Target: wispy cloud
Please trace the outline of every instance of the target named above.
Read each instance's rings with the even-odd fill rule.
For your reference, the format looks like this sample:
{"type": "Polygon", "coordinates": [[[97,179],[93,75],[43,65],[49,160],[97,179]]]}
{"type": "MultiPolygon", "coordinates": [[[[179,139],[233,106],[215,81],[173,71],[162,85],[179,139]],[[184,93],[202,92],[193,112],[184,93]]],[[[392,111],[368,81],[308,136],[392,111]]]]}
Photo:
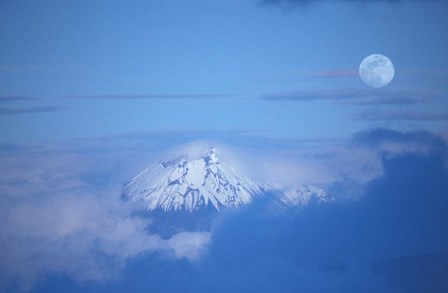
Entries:
{"type": "Polygon", "coordinates": [[[196,93],[190,94],[186,94],[183,93],[179,94],[150,94],[132,95],[134,94],[127,95],[123,94],[119,94],[89,95],[71,96],[67,98],[76,99],[101,99],[122,100],[129,100],[152,99],[208,99],[225,98],[230,97],[230,95],[218,94],[194,94],[196,93]]]}
{"type": "Polygon", "coordinates": [[[354,134],[352,138],[351,143],[353,146],[362,147],[373,150],[381,154],[387,153],[389,156],[400,155],[407,153],[421,154],[436,153],[446,153],[448,149],[447,144],[443,137],[424,130],[417,130],[409,132],[401,132],[385,128],[379,128],[361,132],[354,134]]]}
{"type": "Polygon", "coordinates": [[[0,72],[13,73],[25,73],[30,72],[47,71],[51,70],[51,68],[47,66],[29,65],[9,65],[11,66],[0,65],[0,72]]]}
{"type": "Polygon", "coordinates": [[[431,103],[434,99],[434,94],[422,92],[400,91],[388,91],[369,89],[346,88],[344,89],[332,89],[317,91],[299,91],[268,94],[260,97],[262,99],[273,101],[315,101],[319,100],[336,101],[354,105],[397,105],[418,104],[431,103]]]}
{"type": "Polygon", "coordinates": [[[8,95],[7,95],[4,95],[0,96],[0,102],[6,102],[23,101],[32,101],[36,100],[36,98],[27,96],[8,95]]]}
{"type": "Polygon", "coordinates": [[[391,111],[371,110],[358,114],[355,118],[356,120],[373,121],[413,121],[417,122],[430,121],[448,121],[448,113],[440,112],[426,112],[404,111],[391,111]]]}
{"type": "MultiPolygon", "coordinates": [[[[330,2],[330,0],[261,0],[260,3],[266,5],[290,6],[308,5],[311,4],[318,2],[330,2]]],[[[419,2],[423,2],[427,1],[427,0],[337,0],[337,2],[342,2],[358,4],[363,3],[390,3],[407,2],[413,2],[411,1],[419,2]]],[[[429,1],[447,1],[445,0],[428,0],[429,1]]]]}
{"type": "Polygon", "coordinates": [[[0,108],[0,115],[13,115],[31,113],[41,113],[59,111],[65,108],[57,106],[35,106],[37,107],[17,108],[5,108],[7,107],[0,108]]]}
{"type": "Polygon", "coordinates": [[[189,131],[179,130],[151,131],[135,132],[131,132],[123,133],[101,137],[101,139],[106,140],[118,140],[122,139],[129,140],[152,140],[156,138],[166,139],[177,138],[189,139],[214,138],[221,138],[231,136],[237,136],[237,137],[249,135],[253,132],[248,130],[234,129],[217,129],[208,131],[204,130],[193,130],[189,131]]]}

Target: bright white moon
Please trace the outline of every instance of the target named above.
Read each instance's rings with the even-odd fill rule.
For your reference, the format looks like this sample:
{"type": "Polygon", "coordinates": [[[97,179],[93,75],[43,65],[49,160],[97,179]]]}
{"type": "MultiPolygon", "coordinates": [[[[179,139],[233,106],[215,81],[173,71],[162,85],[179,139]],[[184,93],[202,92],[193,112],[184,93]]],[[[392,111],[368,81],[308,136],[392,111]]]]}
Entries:
{"type": "Polygon", "coordinates": [[[364,83],[372,87],[379,88],[383,87],[389,84],[392,80],[394,76],[394,67],[390,59],[384,55],[376,54],[372,54],[364,59],[360,65],[359,70],[359,74],[364,83]]]}

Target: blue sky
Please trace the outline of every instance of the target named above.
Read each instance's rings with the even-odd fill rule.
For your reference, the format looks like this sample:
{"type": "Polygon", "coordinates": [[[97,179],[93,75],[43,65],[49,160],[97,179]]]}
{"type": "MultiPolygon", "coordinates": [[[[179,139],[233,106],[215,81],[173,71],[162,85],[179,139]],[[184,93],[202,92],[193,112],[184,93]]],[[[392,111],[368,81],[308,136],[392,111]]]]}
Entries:
{"type": "Polygon", "coordinates": [[[448,269],[448,150],[448,31],[448,1],[301,0],[123,1],[84,0],[0,1],[0,264],[0,292],[141,292],[230,292],[447,292],[445,276],[448,269]],[[158,233],[157,221],[121,198],[123,185],[153,162],[174,157],[184,150],[200,150],[205,146],[215,145],[221,160],[228,160],[251,179],[290,188],[305,184],[317,185],[329,193],[336,201],[279,214],[266,214],[259,201],[244,209],[221,213],[206,230],[178,230],[168,237],[158,233]],[[376,53],[387,55],[395,65],[395,77],[387,87],[375,89],[366,86],[358,76],[358,67],[366,56],[376,53]]]}
{"type": "Polygon", "coordinates": [[[445,29],[447,25],[445,1],[356,2],[348,1],[318,1],[306,4],[296,1],[259,3],[252,1],[135,1],[129,3],[118,1],[45,1],[41,2],[19,1],[2,1],[0,33],[4,41],[0,53],[0,93],[2,97],[1,128],[3,141],[33,140],[99,136],[148,131],[208,131],[219,130],[248,131],[260,136],[314,138],[319,137],[347,137],[353,132],[373,126],[391,125],[405,129],[422,127],[445,132],[447,101],[447,61],[444,55],[448,48],[445,29]],[[395,80],[386,88],[373,91],[361,82],[356,72],[362,59],[373,52],[389,56],[396,68],[395,80]],[[400,95],[404,100],[388,105],[379,101],[376,105],[356,106],[337,101],[330,93],[366,91],[377,97],[400,95]],[[324,92],[323,100],[307,102],[264,100],[263,96],[299,93],[310,95],[324,92]],[[356,118],[367,111],[377,118],[366,121],[356,118]],[[404,119],[394,119],[398,108],[408,113],[404,119]],[[29,98],[34,100],[3,100],[11,96],[29,98]],[[425,112],[424,117],[411,114],[425,112]],[[391,112],[387,119],[380,115],[391,112]],[[406,99],[420,101],[407,103],[406,99]]]}

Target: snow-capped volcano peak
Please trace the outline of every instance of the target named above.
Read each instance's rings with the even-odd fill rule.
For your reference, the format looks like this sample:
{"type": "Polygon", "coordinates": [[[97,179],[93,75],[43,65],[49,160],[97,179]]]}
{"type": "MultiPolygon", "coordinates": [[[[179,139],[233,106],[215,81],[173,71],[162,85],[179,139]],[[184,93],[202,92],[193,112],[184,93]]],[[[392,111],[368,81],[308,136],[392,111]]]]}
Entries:
{"type": "Polygon", "coordinates": [[[226,169],[219,162],[215,148],[211,148],[208,152],[200,158],[189,160],[182,157],[173,160],[163,161],[158,164],[148,168],[138,175],[129,183],[125,187],[124,193],[127,198],[133,201],[140,200],[146,201],[149,210],[161,209],[165,211],[174,211],[178,210],[193,211],[203,207],[212,207],[218,210],[222,207],[235,207],[249,204],[253,196],[261,192],[263,187],[253,183],[250,179],[237,175],[232,168],[226,169]]]}
{"type": "Polygon", "coordinates": [[[212,147],[206,154],[204,157],[204,162],[205,160],[206,164],[218,164],[219,162],[218,158],[216,154],[216,148],[214,147],[212,147]]]}

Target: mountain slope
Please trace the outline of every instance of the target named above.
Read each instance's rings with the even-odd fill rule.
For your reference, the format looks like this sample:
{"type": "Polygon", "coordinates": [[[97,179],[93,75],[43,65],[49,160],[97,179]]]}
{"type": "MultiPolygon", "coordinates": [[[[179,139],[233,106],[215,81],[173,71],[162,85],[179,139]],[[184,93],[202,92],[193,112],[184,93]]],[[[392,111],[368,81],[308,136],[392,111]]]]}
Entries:
{"type": "Polygon", "coordinates": [[[131,201],[143,200],[147,202],[149,210],[161,209],[165,211],[174,211],[183,210],[191,212],[203,207],[211,207],[219,211],[222,207],[236,207],[246,205],[250,203],[253,196],[262,192],[263,187],[256,184],[249,179],[237,175],[233,169],[224,169],[220,164],[213,147],[203,157],[189,161],[183,158],[168,161],[164,161],[154,166],[148,168],[138,175],[129,183],[124,187],[124,195],[131,201]]]}
{"type": "Polygon", "coordinates": [[[193,212],[202,209],[210,209],[219,211],[223,208],[246,206],[257,196],[265,196],[263,201],[278,211],[283,211],[293,206],[303,206],[313,202],[327,202],[332,200],[325,191],[315,186],[305,185],[296,188],[285,190],[277,186],[254,183],[251,179],[237,174],[233,168],[221,165],[217,156],[215,148],[211,148],[204,156],[192,160],[188,160],[182,157],[175,159],[161,162],[148,168],[131,180],[124,188],[124,196],[131,201],[144,201],[150,211],[159,210],[164,212],[179,211],[193,212]]]}

